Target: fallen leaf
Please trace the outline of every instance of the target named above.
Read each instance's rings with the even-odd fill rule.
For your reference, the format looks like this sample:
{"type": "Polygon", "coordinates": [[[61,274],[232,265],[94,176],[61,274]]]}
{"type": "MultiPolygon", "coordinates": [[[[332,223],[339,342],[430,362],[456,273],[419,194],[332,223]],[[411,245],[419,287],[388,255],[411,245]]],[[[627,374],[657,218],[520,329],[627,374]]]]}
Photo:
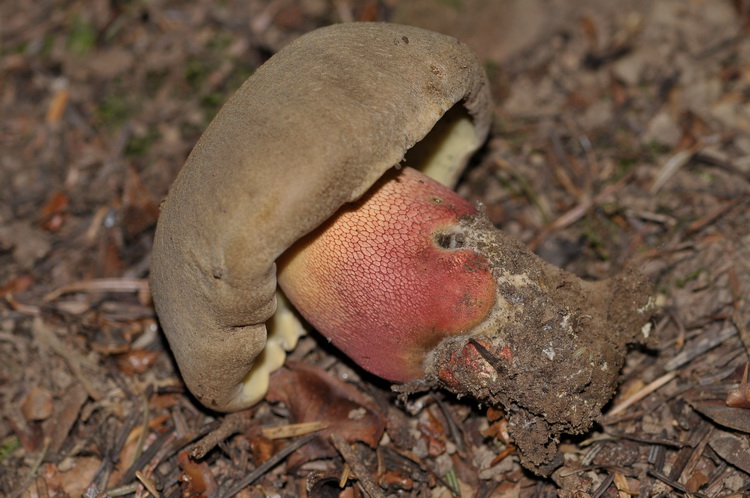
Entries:
{"type": "Polygon", "coordinates": [[[505,416],[504,411],[499,409],[495,407],[490,406],[487,410],[487,420],[491,423],[500,420],[505,416]]]}
{"type": "MultiPolygon", "coordinates": [[[[58,497],[76,497],[83,496],[86,488],[93,478],[101,463],[98,458],[90,457],[78,457],[59,464],[49,463],[44,464],[41,468],[40,476],[44,483],[44,489],[37,480],[36,486],[39,496],[58,497]]],[[[35,496],[34,492],[22,496],[35,496]]]]}
{"type": "Polygon", "coordinates": [[[70,467],[66,471],[61,471],[60,478],[60,483],[67,496],[73,497],[84,496],[84,491],[93,478],[101,463],[101,459],[94,457],[76,457],[73,461],[70,467]]]}
{"type": "Polygon", "coordinates": [[[252,455],[253,464],[257,467],[269,459],[280,449],[281,443],[270,439],[262,435],[251,436],[249,442],[252,455]]]}
{"type": "Polygon", "coordinates": [[[57,402],[55,408],[55,414],[44,422],[43,427],[45,436],[50,438],[49,451],[52,453],[58,452],[67,438],[71,429],[77,420],[81,409],[88,398],[86,390],[79,384],[74,384],[62,397],[61,401],[57,402]]]}
{"type": "Polygon", "coordinates": [[[722,431],[716,430],[709,439],[709,445],[718,455],[729,463],[741,469],[746,472],[750,472],[750,437],[743,435],[737,435],[722,431]]]}
{"type": "Polygon", "coordinates": [[[159,214],[158,204],[151,193],[144,184],[136,168],[132,164],[129,169],[123,193],[123,227],[127,238],[133,238],[144,230],[155,224],[159,214]]]}
{"type": "Polygon", "coordinates": [[[49,234],[39,228],[25,221],[15,222],[0,224],[0,252],[12,252],[14,261],[20,266],[22,270],[31,270],[37,262],[48,255],[52,248],[51,238],[49,234]]]}
{"type": "Polygon", "coordinates": [[[65,218],[69,202],[68,195],[61,191],[58,191],[51,195],[42,209],[40,215],[40,226],[49,232],[56,232],[61,228],[65,218]]]}
{"type": "Polygon", "coordinates": [[[446,448],[446,444],[445,429],[442,424],[434,415],[430,409],[426,409],[426,419],[422,418],[419,420],[418,427],[423,436],[427,440],[428,453],[431,457],[435,457],[445,452],[446,448]]]}
{"type": "Polygon", "coordinates": [[[502,418],[492,423],[480,433],[485,437],[496,438],[502,442],[507,445],[510,441],[510,437],[508,433],[508,424],[507,419],[502,418]]]}
{"type": "Polygon", "coordinates": [[[34,279],[31,275],[27,274],[22,274],[13,277],[4,285],[0,289],[0,296],[3,296],[8,293],[15,293],[22,292],[30,288],[34,283],[34,279]]]}
{"type": "Polygon", "coordinates": [[[154,352],[142,349],[138,349],[118,356],[117,361],[118,368],[124,373],[128,375],[134,375],[137,373],[142,373],[146,371],[155,363],[159,356],[159,352],[154,352]]]}
{"type": "Polygon", "coordinates": [[[181,477],[182,485],[182,497],[211,496],[216,490],[218,486],[214,476],[207,462],[197,462],[191,458],[185,449],[178,454],[178,461],[180,468],[184,471],[181,477]]]}
{"type": "Polygon", "coordinates": [[[685,486],[688,491],[695,493],[703,486],[709,482],[708,476],[700,471],[695,471],[685,483],[685,486]]]}
{"type": "Polygon", "coordinates": [[[388,470],[381,475],[378,480],[378,484],[385,489],[390,489],[410,491],[414,486],[414,480],[407,475],[406,476],[400,468],[392,471],[388,470]]]}
{"type": "Polygon", "coordinates": [[[750,410],[726,406],[725,402],[717,401],[689,401],[694,409],[718,424],[729,428],[750,434],[750,410]]]}
{"type": "Polygon", "coordinates": [[[34,386],[26,396],[21,406],[21,409],[26,419],[30,421],[40,421],[45,420],[51,416],[53,412],[52,395],[48,389],[34,386]]]}
{"type": "Polygon", "coordinates": [[[316,439],[290,456],[288,462],[291,468],[313,459],[335,455],[335,451],[328,441],[330,433],[337,432],[349,442],[361,441],[373,447],[377,445],[385,426],[384,418],[373,401],[352,386],[333,377],[319,367],[296,362],[287,362],[286,367],[277,371],[272,375],[267,399],[272,402],[283,402],[290,411],[290,417],[294,423],[321,421],[330,423],[329,428],[321,431],[316,439]]]}

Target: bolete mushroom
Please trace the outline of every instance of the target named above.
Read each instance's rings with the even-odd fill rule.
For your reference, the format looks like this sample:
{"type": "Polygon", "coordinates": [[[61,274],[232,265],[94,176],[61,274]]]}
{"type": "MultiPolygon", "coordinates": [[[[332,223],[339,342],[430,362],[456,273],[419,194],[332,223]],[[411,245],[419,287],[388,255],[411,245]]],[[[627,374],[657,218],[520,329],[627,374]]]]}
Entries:
{"type": "Polygon", "coordinates": [[[164,202],[154,241],[151,283],[156,309],[186,384],[200,402],[215,410],[234,411],[248,406],[264,396],[270,371],[279,367],[301,333],[287,310],[277,314],[277,261],[283,289],[302,315],[365,369],[398,383],[404,393],[437,386],[505,407],[525,465],[545,475],[556,463],[556,437],[561,433],[586,431],[614,391],[626,344],[641,340],[647,329],[649,295],[647,283],[633,272],[602,282],[586,282],[540,260],[523,245],[494,228],[481,211],[450,191],[467,160],[485,139],[492,115],[487,78],[470,49],[451,37],[411,27],[377,23],[354,23],[331,26],[306,34],[272,57],[229,99],[197,143],[164,202]]]}

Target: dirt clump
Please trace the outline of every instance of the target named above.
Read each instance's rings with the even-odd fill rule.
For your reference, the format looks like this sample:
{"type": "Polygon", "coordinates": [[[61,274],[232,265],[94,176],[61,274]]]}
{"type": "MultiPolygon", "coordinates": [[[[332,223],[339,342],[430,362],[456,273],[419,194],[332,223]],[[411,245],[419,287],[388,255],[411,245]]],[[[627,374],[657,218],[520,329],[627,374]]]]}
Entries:
{"type": "MultiPolygon", "coordinates": [[[[441,385],[458,395],[469,395],[479,400],[506,409],[510,434],[521,451],[522,464],[541,475],[548,475],[563,462],[562,455],[556,451],[560,433],[578,434],[588,431],[614,393],[629,344],[643,343],[648,339],[650,330],[649,318],[655,307],[651,285],[645,277],[633,270],[627,270],[612,279],[594,282],[585,281],[544,261],[515,239],[496,229],[483,216],[464,220],[465,244],[487,256],[499,288],[492,322],[476,334],[443,341],[428,361],[426,385],[441,385]]],[[[401,389],[407,391],[419,386],[406,386],[401,389]]]]}

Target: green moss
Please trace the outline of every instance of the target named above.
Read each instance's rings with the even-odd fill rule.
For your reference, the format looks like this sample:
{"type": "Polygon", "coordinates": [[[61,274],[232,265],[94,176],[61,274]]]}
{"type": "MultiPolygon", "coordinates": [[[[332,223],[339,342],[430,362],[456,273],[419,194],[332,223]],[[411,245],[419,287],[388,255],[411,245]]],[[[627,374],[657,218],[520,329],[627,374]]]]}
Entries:
{"type": "Polygon", "coordinates": [[[227,96],[219,92],[215,92],[204,95],[201,99],[201,105],[207,122],[212,120],[223,104],[227,96]]]}
{"type": "Polygon", "coordinates": [[[676,279],[674,284],[679,288],[684,288],[689,282],[697,280],[703,272],[708,271],[704,268],[700,267],[689,273],[685,277],[676,279]]]}
{"type": "Polygon", "coordinates": [[[647,143],[647,147],[653,156],[659,156],[668,154],[671,152],[671,148],[653,139],[647,143]]]}
{"type": "Polygon", "coordinates": [[[45,58],[50,56],[52,52],[54,46],[55,40],[55,35],[49,33],[44,36],[42,45],[40,53],[45,58]]]}
{"type": "Polygon", "coordinates": [[[166,69],[162,70],[151,70],[146,73],[145,80],[145,91],[146,95],[150,97],[154,97],[162,87],[169,73],[166,69]]]}
{"type": "Polygon", "coordinates": [[[67,41],[67,48],[73,53],[79,56],[85,56],[93,49],[96,43],[97,33],[95,28],[92,22],[82,16],[78,15],[73,18],[67,41]]]}
{"type": "Polygon", "coordinates": [[[114,93],[105,97],[97,109],[97,116],[102,124],[107,127],[115,127],[122,124],[130,116],[130,111],[128,103],[125,97],[118,93],[114,93]]]}
{"type": "Polygon", "coordinates": [[[13,45],[4,44],[0,41],[0,56],[14,55],[19,54],[24,54],[27,50],[30,43],[26,41],[13,45]]]}
{"type": "Polygon", "coordinates": [[[212,119],[230,95],[239,88],[254,71],[255,67],[249,66],[228,53],[236,38],[228,33],[218,33],[208,41],[201,52],[190,56],[184,66],[184,79],[187,84],[188,90],[194,96],[198,96],[201,108],[204,112],[206,123],[212,119]],[[221,61],[230,60],[232,67],[231,72],[225,76],[220,85],[207,85],[208,79],[219,69],[221,61]],[[211,90],[206,92],[208,86],[211,90]]]}
{"type": "Polygon", "coordinates": [[[234,39],[232,35],[228,33],[224,32],[218,32],[207,42],[206,47],[207,49],[213,52],[217,52],[221,55],[230,47],[234,39]]]}
{"type": "Polygon", "coordinates": [[[18,438],[14,436],[10,436],[3,439],[0,443],[0,462],[4,461],[7,458],[17,449],[20,447],[20,442],[18,438]]]}
{"type": "Polygon", "coordinates": [[[144,134],[132,137],[126,146],[124,153],[126,156],[131,158],[140,157],[146,154],[153,144],[155,144],[161,137],[160,133],[153,127],[147,130],[144,134]]]}
{"type": "Polygon", "coordinates": [[[238,62],[235,66],[227,80],[226,86],[229,91],[233,92],[241,86],[254,72],[255,68],[238,62]]]}
{"type": "Polygon", "coordinates": [[[609,260],[611,256],[605,245],[603,238],[592,228],[588,228],[582,232],[583,238],[587,241],[589,245],[600,260],[605,261],[609,260]]]}
{"type": "Polygon", "coordinates": [[[493,60],[485,59],[482,64],[488,77],[492,80],[494,75],[499,71],[501,67],[499,63],[493,60]]]}
{"type": "Polygon", "coordinates": [[[184,78],[192,90],[199,90],[211,70],[209,63],[200,58],[195,56],[190,56],[186,62],[184,72],[184,78]]]}
{"type": "Polygon", "coordinates": [[[622,178],[631,172],[635,168],[638,163],[638,159],[631,157],[624,157],[620,158],[617,164],[617,168],[611,180],[616,181],[622,178]]]}

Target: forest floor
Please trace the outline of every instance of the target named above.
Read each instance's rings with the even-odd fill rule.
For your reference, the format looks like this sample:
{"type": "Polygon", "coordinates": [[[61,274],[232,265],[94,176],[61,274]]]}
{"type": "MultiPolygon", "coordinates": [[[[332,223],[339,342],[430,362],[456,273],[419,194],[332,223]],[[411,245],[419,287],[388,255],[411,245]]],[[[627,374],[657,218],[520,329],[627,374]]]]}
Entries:
{"type": "MultiPolygon", "coordinates": [[[[350,463],[367,472],[383,496],[740,496],[750,493],[750,402],[744,382],[750,342],[750,4],[744,0],[581,1],[565,0],[375,0],[77,1],[0,2],[0,412],[0,496],[230,496],[362,496],[359,482],[350,475],[350,463]],[[618,392],[590,433],[561,439],[566,465],[551,479],[538,478],[521,467],[512,442],[505,438],[503,412],[435,391],[400,402],[388,384],[365,374],[314,335],[305,337],[290,358],[310,366],[285,376],[289,396],[331,405],[353,403],[347,396],[320,399],[319,389],[358,394],[386,431],[372,446],[359,441],[345,463],[338,451],[294,432],[299,415],[285,403],[264,401],[249,410],[226,416],[205,410],[185,389],[157,322],[148,290],[150,251],[159,204],[198,137],[227,97],[272,54],[303,33],[334,22],[393,21],[451,33],[474,47],[489,74],[496,108],[492,134],[457,190],[470,201],[483,203],[491,220],[553,263],[587,279],[604,279],[633,264],[653,280],[661,304],[650,343],[629,353],[618,392]]],[[[323,411],[314,429],[344,423],[323,411]]]]}

